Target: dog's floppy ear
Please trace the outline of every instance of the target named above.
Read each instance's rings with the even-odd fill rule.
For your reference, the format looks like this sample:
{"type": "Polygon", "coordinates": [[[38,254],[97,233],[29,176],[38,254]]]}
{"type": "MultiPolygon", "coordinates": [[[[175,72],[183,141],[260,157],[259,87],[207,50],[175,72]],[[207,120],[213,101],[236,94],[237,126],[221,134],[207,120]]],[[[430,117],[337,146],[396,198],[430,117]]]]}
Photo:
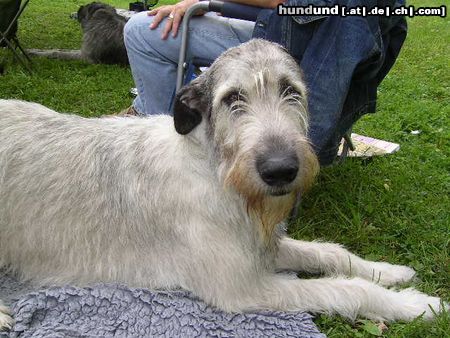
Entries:
{"type": "Polygon", "coordinates": [[[77,12],[76,18],[80,23],[86,16],[86,11],[87,13],[86,6],[80,6],[77,12]]]}
{"type": "Polygon", "coordinates": [[[201,89],[201,85],[197,83],[193,82],[180,89],[175,98],[173,111],[174,115],[174,123],[176,131],[180,134],[185,135],[192,131],[195,127],[201,123],[203,114],[205,114],[208,108],[208,103],[206,99],[206,94],[201,89]]]}

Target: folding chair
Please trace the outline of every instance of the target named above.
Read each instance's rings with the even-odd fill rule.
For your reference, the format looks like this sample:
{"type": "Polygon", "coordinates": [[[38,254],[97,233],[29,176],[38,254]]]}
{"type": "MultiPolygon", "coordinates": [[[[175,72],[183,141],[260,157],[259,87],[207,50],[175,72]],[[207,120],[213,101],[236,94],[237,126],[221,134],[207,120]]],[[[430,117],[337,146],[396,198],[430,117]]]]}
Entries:
{"type": "Polygon", "coordinates": [[[30,0],[20,1],[22,0],[0,0],[0,47],[7,47],[13,52],[14,56],[28,72],[32,72],[31,67],[32,61],[20,44],[16,34],[19,18],[28,4],[30,0]]]}

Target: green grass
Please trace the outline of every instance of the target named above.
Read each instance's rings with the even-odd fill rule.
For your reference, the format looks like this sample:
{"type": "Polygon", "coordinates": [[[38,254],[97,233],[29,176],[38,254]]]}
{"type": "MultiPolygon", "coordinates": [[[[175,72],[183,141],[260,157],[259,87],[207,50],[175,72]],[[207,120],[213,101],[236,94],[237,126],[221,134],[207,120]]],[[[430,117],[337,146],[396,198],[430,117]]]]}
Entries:
{"type": "MultiPolygon", "coordinates": [[[[318,238],[341,243],[365,258],[409,265],[417,269],[420,280],[415,286],[423,291],[449,300],[450,282],[450,258],[449,254],[450,232],[449,198],[450,186],[449,172],[450,80],[449,64],[450,46],[450,23],[447,18],[417,17],[409,20],[409,36],[396,64],[379,89],[378,113],[364,118],[354,127],[356,132],[401,143],[401,150],[394,155],[370,160],[347,160],[344,164],[323,169],[317,183],[304,201],[300,219],[289,227],[292,237],[312,240],[318,238]],[[411,135],[411,130],[421,130],[420,135],[411,135]]],[[[72,112],[86,116],[95,116],[120,110],[130,105],[131,99],[128,92],[133,83],[129,69],[117,66],[91,65],[79,62],[48,60],[35,58],[34,63],[34,76],[28,76],[19,65],[9,63],[5,75],[0,78],[0,98],[17,98],[39,102],[59,111],[72,112]]],[[[25,48],[79,48],[81,37],[79,25],[68,17],[78,6],[90,1],[57,0],[53,1],[33,0],[21,19],[19,36],[25,48]]],[[[450,330],[450,316],[447,312],[432,322],[426,323],[419,319],[411,323],[392,323],[383,337],[448,337],[450,330]]],[[[350,323],[338,318],[319,316],[316,321],[322,331],[333,337],[370,337],[371,323],[366,321],[350,323]]],[[[410,1],[415,6],[437,6],[434,0],[410,1]]],[[[126,8],[128,1],[107,1],[115,6],[126,8]]],[[[2,50],[0,57],[7,54],[2,50]]]]}

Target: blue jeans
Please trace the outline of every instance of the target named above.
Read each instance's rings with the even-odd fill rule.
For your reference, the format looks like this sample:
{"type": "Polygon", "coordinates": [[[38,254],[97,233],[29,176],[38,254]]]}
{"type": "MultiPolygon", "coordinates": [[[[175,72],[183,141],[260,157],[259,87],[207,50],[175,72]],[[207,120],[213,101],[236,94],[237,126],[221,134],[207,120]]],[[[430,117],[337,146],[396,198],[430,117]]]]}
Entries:
{"type": "MultiPolygon", "coordinates": [[[[377,93],[377,87],[395,62],[406,36],[407,31],[405,18],[400,16],[385,17],[381,16],[349,16],[345,17],[335,16],[279,16],[276,10],[263,10],[259,15],[255,31],[253,36],[277,42],[286,47],[291,55],[296,59],[304,73],[304,79],[308,89],[308,104],[310,115],[310,124],[309,137],[322,165],[331,164],[336,156],[341,138],[363,114],[375,112],[377,93]]],[[[405,0],[287,0],[286,4],[292,6],[332,6],[337,5],[349,7],[365,6],[371,8],[378,6],[382,8],[387,5],[398,7],[405,4],[405,0]]]]}
{"type": "MultiPolygon", "coordinates": [[[[168,114],[175,89],[177,66],[181,41],[181,27],[176,38],[169,36],[167,40],[161,40],[162,30],[165,24],[164,19],[154,31],[149,28],[153,18],[142,12],[131,17],[125,27],[124,37],[133,77],[138,91],[138,95],[133,104],[134,108],[141,114],[168,114]]],[[[251,38],[254,26],[253,22],[224,18],[210,13],[203,16],[194,17],[190,22],[189,29],[189,39],[187,59],[199,58],[213,62],[221,53],[230,48],[247,41],[251,38]]]]}

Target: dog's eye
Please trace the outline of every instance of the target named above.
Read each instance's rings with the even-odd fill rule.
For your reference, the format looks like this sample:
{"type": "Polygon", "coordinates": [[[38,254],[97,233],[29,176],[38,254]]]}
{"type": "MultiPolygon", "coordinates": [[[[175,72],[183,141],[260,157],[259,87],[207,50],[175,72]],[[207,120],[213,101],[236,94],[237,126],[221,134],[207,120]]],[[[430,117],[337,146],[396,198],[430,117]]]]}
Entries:
{"type": "Polygon", "coordinates": [[[297,96],[300,94],[291,86],[290,86],[286,88],[284,92],[285,94],[283,95],[288,96],[297,96]]]}
{"type": "Polygon", "coordinates": [[[243,96],[240,91],[233,91],[224,96],[223,100],[223,103],[229,106],[230,106],[236,102],[245,100],[243,96]]]}
{"type": "Polygon", "coordinates": [[[292,96],[298,96],[300,95],[298,91],[297,91],[286,81],[282,81],[280,85],[280,94],[285,97],[292,96]]]}

